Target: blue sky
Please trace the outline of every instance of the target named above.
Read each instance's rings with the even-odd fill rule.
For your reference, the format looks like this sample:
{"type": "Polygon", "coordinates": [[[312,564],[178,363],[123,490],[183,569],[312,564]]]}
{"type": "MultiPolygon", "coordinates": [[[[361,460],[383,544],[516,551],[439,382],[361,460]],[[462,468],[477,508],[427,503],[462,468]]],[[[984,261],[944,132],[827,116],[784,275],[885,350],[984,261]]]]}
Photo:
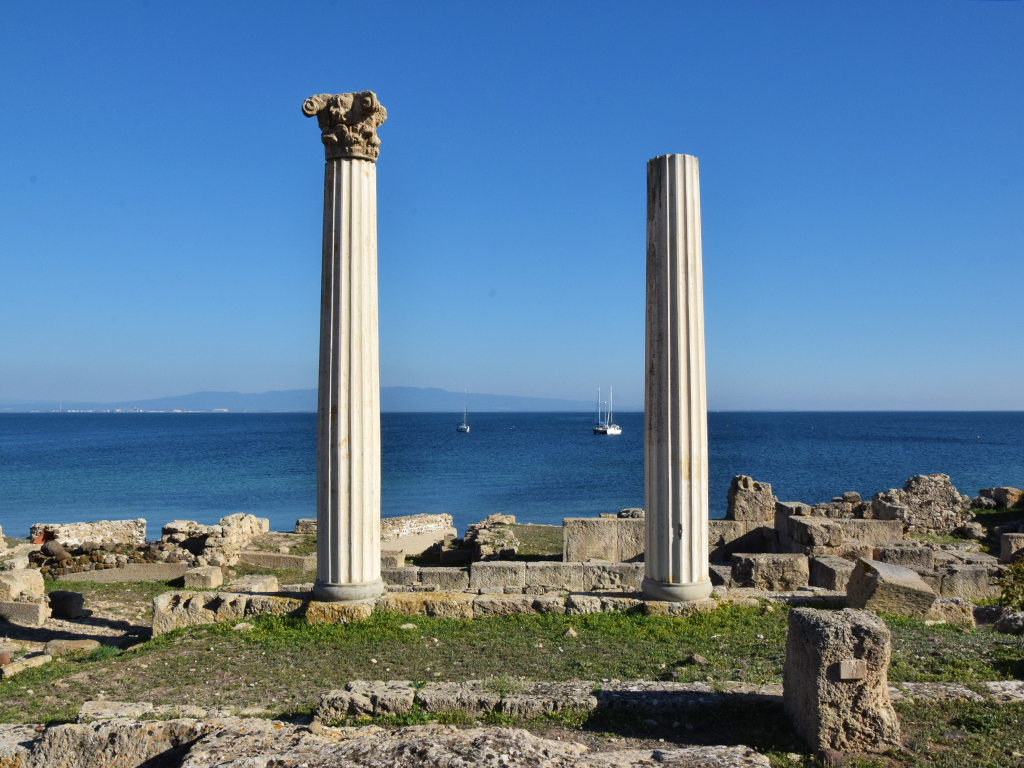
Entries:
{"type": "Polygon", "coordinates": [[[126,400],[208,390],[262,391],[316,386],[323,155],[316,123],[301,116],[300,103],[311,93],[373,89],[388,110],[378,170],[381,383],[588,400],[597,386],[612,384],[622,406],[643,403],[645,161],[670,151],[697,155],[701,163],[708,395],[711,409],[1024,409],[1024,2],[892,2],[876,3],[765,2],[462,4],[382,3],[3,3],[0,22],[0,399],[126,400]]]}

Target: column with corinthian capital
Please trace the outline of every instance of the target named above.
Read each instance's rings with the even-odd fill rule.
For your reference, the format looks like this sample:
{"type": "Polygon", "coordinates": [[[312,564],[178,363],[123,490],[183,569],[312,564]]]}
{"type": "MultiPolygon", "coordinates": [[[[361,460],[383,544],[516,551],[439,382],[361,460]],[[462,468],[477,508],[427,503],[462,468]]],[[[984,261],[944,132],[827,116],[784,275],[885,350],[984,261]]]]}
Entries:
{"type": "Polygon", "coordinates": [[[646,352],[645,389],[645,573],[641,590],[651,598],[670,601],[692,601],[708,597],[712,590],[708,565],[708,468],[700,207],[698,161],[692,156],[675,154],[654,158],[648,162],[646,352]]]}
{"type": "Polygon", "coordinates": [[[375,165],[380,143],[375,131],[387,117],[374,92],[367,91],[332,95],[324,94],[308,97],[301,108],[306,116],[317,116],[326,155],[318,399],[317,486],[317,578],[313,589],[314,599],[325,601],[371,600],[385,590],[380,574],[380,406],[379,398],[376,189],[375,165]]]}

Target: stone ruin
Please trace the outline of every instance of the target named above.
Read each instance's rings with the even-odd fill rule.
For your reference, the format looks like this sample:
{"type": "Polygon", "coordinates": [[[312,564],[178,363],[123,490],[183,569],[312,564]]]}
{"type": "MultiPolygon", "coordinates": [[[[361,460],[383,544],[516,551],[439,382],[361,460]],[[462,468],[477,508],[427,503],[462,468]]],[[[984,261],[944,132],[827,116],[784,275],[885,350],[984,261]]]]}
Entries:
{"type": "Polygon", "coordinates": [[[269,532],[269,519],[258,518],[250,514],[238,513],[222,518],[217,525],[208,526],[191,521],[174,521],[163,526],[161,540],[155,546],[159,559],[168,560],[173,557],[177,561],[196,566],[230,566],[238,563],[241,551],[258,535],[269,532]]]}

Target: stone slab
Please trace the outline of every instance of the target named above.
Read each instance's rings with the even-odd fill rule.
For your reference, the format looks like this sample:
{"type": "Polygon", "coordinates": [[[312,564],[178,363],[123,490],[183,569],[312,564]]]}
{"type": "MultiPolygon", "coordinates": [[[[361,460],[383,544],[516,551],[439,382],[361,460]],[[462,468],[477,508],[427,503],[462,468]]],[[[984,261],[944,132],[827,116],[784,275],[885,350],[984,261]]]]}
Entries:
{"type": "Polygon", "coordinates": [[[0,601],[11,601],[21,596],[42,597],[44,593],[44,580],[39,570],[30,568],[21,570],[0,572],[0,601]]]}
{"type": "Polygon", "coordinates": [[[318,557],[314,554],[304,556],[248,550],[240,552],[239,559],[243,562],[270,569],[283,570],[301,570],[305,571],[316,570],[318,557]]]}
{"type": "Polygon", "coordinates": [[[771,591],[791,591],[808,585],[809,575],[808,559],[805,555],[796,554],[737,553],[732,556],[732,579],[736,585],[771,591]]]}
{"type": "Polygon", "coordinates": [[[0,601],[0,615],[11,623],[24,626],[37,627],[43,626],[50,613],[47,605],[43,602],[0,601]]]}
{"type": "Polygon", "coordinates": [[[840,591],[845,592],[848,581],[854,567],[854,563],[841,557],[829,556],[815,556],[809,563],[810,572],[809,579],[809,586],[822,588],[832,591],[840,591]]]}
{"type": "Polygon", "coordinates": [[[59,576],[57,580],[63,582],[81,582],[104,583],[168,581],[181,577],[189,570],[189,566],[184,564],[158,563],[149,564],[129,563],[122,567],[105,569],[101,571],[75,573],[59,576]]]}
{"type": "Polygon", "coordinates": [[[526,563],[519,561],[502,561],[479,561],[471,565],[469,587],[474,588],[503,587],[507,586],[526,587],[526,563]]]}
{"type": "Polygon", "coordinates": [[[185,589],[214,589],[223,585],[223,572],[219,566],[201,566],[187,571],[183,577],[185,589]]]}
{"type": "Polygon", "coordinates": [[[847,600],[851,608],[865,608],[876,613],[885,613],[921,617],[926,617],[937,596],[932,588],[914,571],[903,567],[862,558],[855,565],[847,585],[847,600]]]}
{"type": "Polygon", "coordinates": [[[470,585],[470,577],[469,568],[461,567],[420,567],[419,572],[419,581],[424,585],[436,586],[439,590],[450,591],[466,590],[470,585]]]}

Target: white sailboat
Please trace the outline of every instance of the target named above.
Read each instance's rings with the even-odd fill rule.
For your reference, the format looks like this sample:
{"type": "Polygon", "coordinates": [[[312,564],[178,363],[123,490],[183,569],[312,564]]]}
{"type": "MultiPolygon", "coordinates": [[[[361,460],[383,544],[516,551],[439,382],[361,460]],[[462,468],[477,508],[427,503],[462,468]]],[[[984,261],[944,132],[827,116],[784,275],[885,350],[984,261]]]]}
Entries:
{"type": "Polygon", "coordinates": [[[470,427],[468,424],[468,412],[466,402],[466,393],[464,390],[464,416],[463,420],[461,424],[457,425],[456,430],[461,433],[470,433],[470,427]]]}
{"type": "Polygon", "coordinates": [[[596,435],[621,435],[622,431],[620,426],[615,424],[612,417],[613,411],[613,407],[612,388],[610,386],[608,406],[606,413],[602,414],[601,389],[599,386],[596,422],[592,432],[596,435]]]}

